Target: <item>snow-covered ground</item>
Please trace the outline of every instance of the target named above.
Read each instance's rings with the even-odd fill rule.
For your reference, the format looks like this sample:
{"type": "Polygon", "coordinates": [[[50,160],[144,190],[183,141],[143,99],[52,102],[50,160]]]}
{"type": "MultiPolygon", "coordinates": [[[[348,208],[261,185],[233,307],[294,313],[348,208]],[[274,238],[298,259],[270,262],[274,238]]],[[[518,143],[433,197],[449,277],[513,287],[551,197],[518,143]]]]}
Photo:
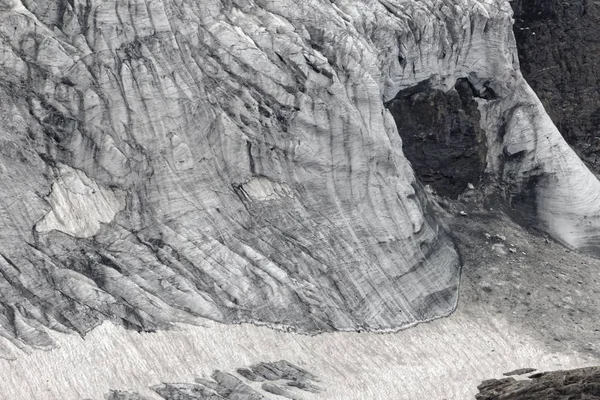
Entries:
{"type": "Polygon", "coordinates": [[[393,334],[351,333],[326,334],[312,337],[285,333],[251,325],[229,326],[210,323],[205,326],[180,326],[178,331],[139,334],[106,323],[89,334],[84,340],[77,336],[56,335],[60,348],[48,352],[40,351],[20,356],[14,361],[0,361],[1,384],[0,399],[78,400],[85,399],[103,399],[109,389],[133,390],[153,398],[158,398],[148,387],[163,382],[193,382],[193,378],[211,374],[214,368],[230,372],[257,362],[285,359],[318,375],[323,392],[317,395],[297,392],[306,399],[358,399],[365,400],[468,399],[473,397],[480,382],[517,368],[530,367],[542,370],[565,369],[598,364],[597,360],[574,355],[554,352],[501,319],[490,316],[471,316],[460,311],[452,316],[393,334]]]}

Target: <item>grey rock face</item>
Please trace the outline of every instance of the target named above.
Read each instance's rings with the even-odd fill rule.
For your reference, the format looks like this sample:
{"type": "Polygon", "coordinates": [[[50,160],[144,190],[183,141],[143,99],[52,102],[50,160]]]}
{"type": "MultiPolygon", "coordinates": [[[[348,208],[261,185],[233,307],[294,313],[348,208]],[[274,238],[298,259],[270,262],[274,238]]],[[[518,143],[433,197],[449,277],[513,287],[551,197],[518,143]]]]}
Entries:
{"type": "Polygon", "coordinates": [[[557,371],[533,374],[530,380],[515,380],[514,378],[494,379],[485,381],[477,387],[481,392],[475,396],[477,400],[491,400],[495,399],[518,400],[549,400],[570,399],[589,400],[600,399],[600,369],[596,367],[564,371],[557,371]]]}
{"type": "MultiPolygon", "coordinates": [[[[393,120],[383,106],[382,93],[387,90],[388,71],[397,58],[398,35],[411,33],[410,18],[399,17],[378,2],[332,4],[314,1],[300,5],[283,1],[136,1],[60,2],[4,0],[0,20],[0,111],[2,143],[0,180],[6,189],[0,231],[5,244],[0,259],[0,330],[12,342],[40,347],[53,346],[43,327],[83,334],[106,319],[138,330],[152,330],[201,317],[228,323],[252,322],[310,333],[335,330],[393,330],[450,313],[455,306],[459,269],[457,253],[432,216],[426,214],[427,202],[404,155],[393,120]]],[[[432,12],[406,5],[407,14],[432,12]]]]}
{"type": "Polygon", "coordinates": [[[224,375],[217,378],[221,381],[212,388],[210,384],[189,384],[185,383],[171,384],[164,384],[152,388],[161,396],[167,400],[192,400],[196,399],[201,400],[207,399],[208,400],[226,399],[237,400],[260,400],[265,398],[262,395],[232,376],[228,375],[224,375]]]}
{"type": "MultiPolygon", "coordinates": [[[[236,400],[258,400],[267,398],[264,394],[270,394],[295,400],[303,398],[296,392],[301,391],[319,393],[321,389],[315,384],[317,377],[307,371],[283,360],[278,362],[260,363],[252,366],[248,369],[241,369],[237,371],[242,379],[226,372],[216,371],[212,374],[212,380],[198,378],[195,383],[164,383],[151,388],[165,400],[223,399],[236,400]],[[249,385],[253,382],[261,382],[268,381],[261,385],[259,389],[254,389],[249,385]],[[261,389],[264,393],[260,393],[261,389]]],[[[108,400],[144,400],[145,398],[136,393],[113,390],[106,396],[108,400]]]]}
{"type": "Polygon", "coordinates": [[[423,184],[429,184],[441,195],[455,198],[466,189],[469,183],[478,183],[486,169],[487,146],[485,133],[480,127],[481,116],[474,96],[483,96],[490,99],[495,96],[490,89],[487,94],[478,94],[465,77],[457,80],[455,87],[447,93],[439,89],[432,89],[428,81],[423,82],[414,87],[402,90],[387,105],[394,118],[403,142],[403,150],[423,184]]]}
{"type": "Polygon", "coordinates": [[[570,0],[565,1],[551,0],[516,0],[511,3],[515,12],[515,23],[514,30],[519,50],[519,58],[523,74],[541,100],[552,119],[570,145],[574,147],[580,156],[589,163],[596,172],[600,170],[599,152],[600,148],[600,73],[597,67],[600,60],[600,4],[594,1],[570,0]]]}
{"type": "Polygon", "coordinates": [[[252,366],[248,369],[238,369],[238,374],[251,381],[258,382],[266,382],[262,384],[262,389],[271,393],[291,398],[294,398],[288,391],[275,383],[283,384],[289,388],[297,388],[302,390],[316,393],[320,392],[319,387],[312,382],[317,381],[317,377],[309,372],[286,361],[282,361],[267,363],[260,363],[252,366]]]}

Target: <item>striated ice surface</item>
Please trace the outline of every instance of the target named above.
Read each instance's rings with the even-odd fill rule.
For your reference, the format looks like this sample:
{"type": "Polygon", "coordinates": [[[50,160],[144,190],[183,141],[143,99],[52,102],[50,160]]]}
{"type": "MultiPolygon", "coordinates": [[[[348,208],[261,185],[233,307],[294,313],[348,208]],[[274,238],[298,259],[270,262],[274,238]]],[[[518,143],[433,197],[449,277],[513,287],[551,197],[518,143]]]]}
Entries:
{"type": "Polygon", "coordinates": [[[427,198],[404,155],[394,119],[384,105],[400,91],[426,81],[437,89],[450,90],[458,79],[467,79],[477,98],[487,142],[486,172],[502,181],[506,198],[524,218],[573,247],[594,251],[597,245],[600,184],[565,143],[520,73],[512,29],[512,12],[507,0],[412,1],[406,0],[321,1],[257,0],[8,1],[1,0],[0,21],[0,183],[5,189],[0,198],[0,334],[19,346],[48,348],[53,342],[46,329],[84,334],[106,320],[140,331],[167,328],[176,322],[198,322],[200,317],[227,323],[251,322],[306,333],[340,330],[392,331],[452,313],[456,303],[460,264],[456,250],[437,222],[427,198]]]}

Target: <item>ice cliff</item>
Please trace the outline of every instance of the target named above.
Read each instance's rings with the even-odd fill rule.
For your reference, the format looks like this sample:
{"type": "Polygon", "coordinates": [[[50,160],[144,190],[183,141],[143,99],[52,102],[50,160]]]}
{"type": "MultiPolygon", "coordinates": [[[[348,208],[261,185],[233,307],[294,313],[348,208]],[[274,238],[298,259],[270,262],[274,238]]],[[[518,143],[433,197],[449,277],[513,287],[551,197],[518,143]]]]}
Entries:
{"type": "Polygon", "coordinates": [[[201,317],[227,323],[250,322],[307,333],[337,330],[394,330],[451,313],[456,303],[460,265],[454,245],[438,223],[424,189],[403,152],[401,135],[417,144],[424,115],[413,114],[405,137],[401,115],[424,96],[454,107],[432,125],[436,154],[453,143],[457,133],[465,143],[430,168],[461,170],[476,165],[475,176],[461,176],[451,190],[456,195],[468,181],[491,175],[503,184],[503,197],[524,218],[572,246],[593,251],[598,244],[600,184],[570,149],[519,72],[510,3],[498,0],[362,1],[215,0],[1,1],[0,10],[0,182],[4,190],[0,198],[0,334],[22,346],[49,347],[53,343],[43,327],[83,334],[107,319],[137,330],[165,329],[173,322],[197,322],[201,317]],[[453,158],[471,158],[463,167],[453,158]]]}

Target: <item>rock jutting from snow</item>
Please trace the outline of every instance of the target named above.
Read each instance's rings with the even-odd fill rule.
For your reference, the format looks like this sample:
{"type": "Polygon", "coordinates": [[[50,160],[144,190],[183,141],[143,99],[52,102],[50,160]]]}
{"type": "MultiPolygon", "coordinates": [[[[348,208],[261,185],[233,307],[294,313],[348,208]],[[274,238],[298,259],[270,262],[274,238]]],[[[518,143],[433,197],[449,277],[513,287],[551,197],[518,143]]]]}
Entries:
{"type": "MultiPolygon", "coordinates": [[[[153,386],[152,390],[165,400],[216,400],[220,399],[239,400],[256,400],[267,399],[266,393],[293,400],[299,400],[303,398],[297,394],[303,392],[320,393],[321,389],[313,382],[318,382],[317,377],[305,370],[283,360],[275,362],[265,362],[253,365],[247,369],[238,369],[238,376],[218,370],[213,372],[210,379],[196,378],[194,383],[164,383],[153,386]],[[253,382],[263,382],[253,389],[253,382]]],[[[107,400],[146,400],[147,398],[135,392],[118,390],[112,390],[106,395],[107,400]]]]}
{"type": "Polygon", "coordinates": [[[480,392],[474,397],[478,400],[492,400],[496,399],[509,400],[534,400],[567,399],[595,400],[600,399],[600,370],[597,366],[566,371],[557,371],[537,373],[530,376],[528,380],[517,380],[513,378],[493,379],[485,381],[477,387],[480,392]]]}

